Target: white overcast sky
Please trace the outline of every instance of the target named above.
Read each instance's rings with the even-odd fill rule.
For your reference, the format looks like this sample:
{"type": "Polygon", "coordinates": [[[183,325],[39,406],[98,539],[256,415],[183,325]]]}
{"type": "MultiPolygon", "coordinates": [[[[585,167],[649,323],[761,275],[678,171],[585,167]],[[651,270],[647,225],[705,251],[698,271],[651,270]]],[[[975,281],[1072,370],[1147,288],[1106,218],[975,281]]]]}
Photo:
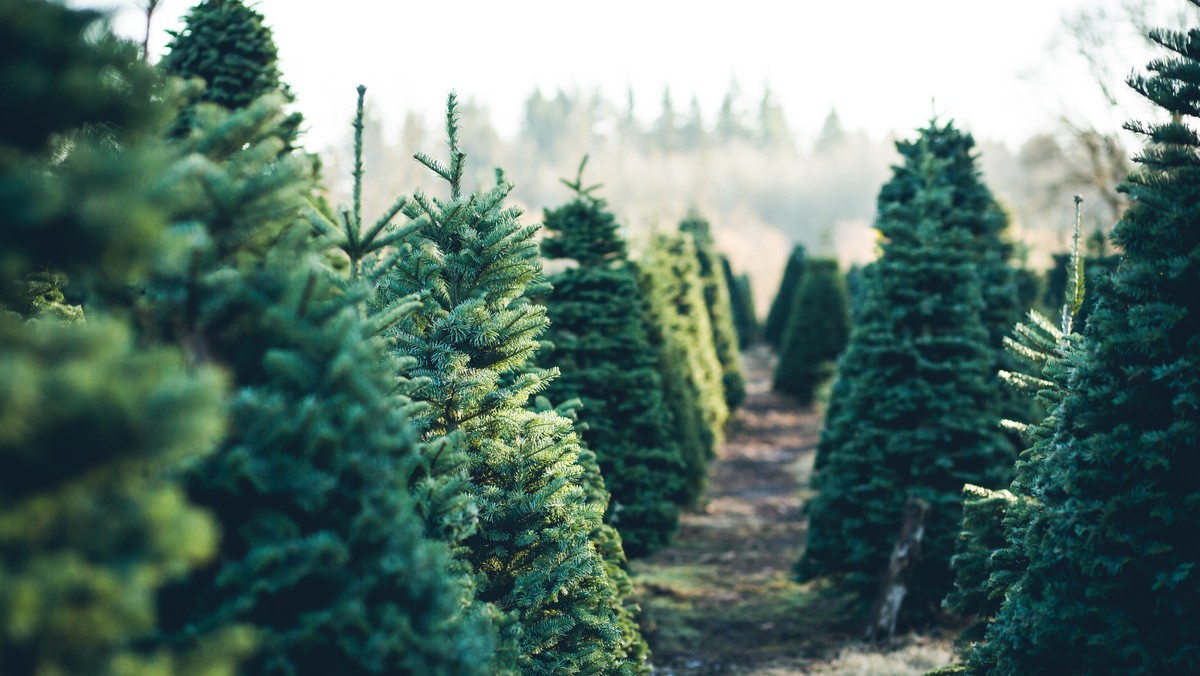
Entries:
{"type": "MultiPolygon", "coordinates": [[[[657,112],[664,85],[669,85],[679,108],[696,93],[710,121],[732,78],[739,79],[746,108],[756,106],[765,82],[777,94],[801,138],[812,138],[829,109],[835,106],[845,126],[879,136],[892,132],[903,135],[929,119],[932,111],[957,120],[981,138],[1016,144],[1031,133],[1050,127],[1062,112],[1090,118],[1103,128],[1114,128],[1129,111],[1107,112],[1083,65],[1063,43],[1061,16],[1085,5],[1118,7],[1120,0],[870,0],[845,1],[777,0],[610,0],[584,3],[565,0],[263,0],[253,3],[274,30],[283,72],[308,123],[307,146],[319,149],[344,138],[353,109],[355,85],[365,84],[374,107],[392,125],[411,109],[430,117],[438,115],[449,89],[487,105],[500,132],[509,135],[518,127],[523,101],[535,85],[548,94],[559,88],[599,89],[615,101],[623,101],[628,86],[635,92],[640,116],[650,120],[657,112]]],[[[155,18],[150,51],[155,59],[164,52],[167,29],[177,28],[192,0],[165,0],[155,18]]],[[[72,5],[117,8],[117,32],[140,40],[144,28],[134,0],[73,0],[72,5]]],[[[1142,63],[1136,61],[1115,75],[1120,78],[1142,63]]]]}

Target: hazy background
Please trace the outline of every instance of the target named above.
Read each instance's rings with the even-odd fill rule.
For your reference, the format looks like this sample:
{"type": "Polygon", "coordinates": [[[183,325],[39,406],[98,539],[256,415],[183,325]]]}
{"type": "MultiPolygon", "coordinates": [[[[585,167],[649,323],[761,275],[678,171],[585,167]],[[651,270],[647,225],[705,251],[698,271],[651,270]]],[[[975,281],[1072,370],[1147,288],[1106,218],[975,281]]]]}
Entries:
{"type": "MultiPolygon", "coordinates": [[[[872,258],[875,196],[896,156],[892,145],[937,114],[975,133],[986,178],[1012,216],[1013,236],[1027,246],[1029,264],[1039,267],[1065,246],[1076,192],[1086,195],[1086,228],[1110,229],[1123,205],[1114,190],[1139,142],[1119,129],[1123,120],[1152,114],[1122,82],[1152,54],[1140,34],[1147,25],[1179,25],[1182,0],[1008,0],[1002,3],[956,0],[861,1],[856,3],[696,2],[653,0],[580,3],[532,0],[428,2],[264,0],[254,4],[274,30],[283,72],[306,119],[305,146],[325,156],[327,181],[336,201],[348,194],[349,134],[357,84],[368,85],[367,214],[416,188],[442,190],[410,157],[415,152],[444,153],[441,112],[451,88],[461,96],[463,140],[473,182],[491,182],[495,165],[503,167],[531,221],[570,196],[557,179],[572,175],[585,152],[592,157],[584,180],[606,184],[602,192],[634,240],[650,229],[671,227],[692,208],[708,218],[737,270],[750,272],[760,308],[769,302],[793,242],[852,264],[872,258]]],[[[151,19],[150,57],[157,60],[192,2],[165,0],[151,19]]],[[[117,32],[141,41],[147,28],[141,2],[74,1],[68,4],[114,8],[117,32]]]]}

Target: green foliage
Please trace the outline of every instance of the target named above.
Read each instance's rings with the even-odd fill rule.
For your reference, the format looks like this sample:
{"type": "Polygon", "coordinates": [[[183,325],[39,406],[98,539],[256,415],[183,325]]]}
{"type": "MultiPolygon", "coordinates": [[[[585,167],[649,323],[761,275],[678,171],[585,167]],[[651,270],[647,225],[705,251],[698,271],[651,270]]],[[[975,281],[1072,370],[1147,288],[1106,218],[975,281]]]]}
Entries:
{"type": "Polygon", "coordinates": [[[546,367],[556,367],[562,374],[546,388],[546,396],[556,401],[581,400],[579,434],[595,452],[612,499],[607,508],[606,521],[616,526],[629,556],[642,556],[665,547],[678,527],[683,468],[679,447],[670,434],[675,423],[665,402],[658,361],[644,325],[646,302],[618,231],[616,220],[601,201],[580,191],[575,201],[544,213],[546,236],[540,244],[544,256],[553,259],[574,259],[579,264],[548,278],[554,289],[544,298],[551,327],[546,336],[552,345],[538,352],[537,362],[546,367]]]}
{"type": "MultiPolygon", "coordinates": [[[[649,646],[642,634],[638,621],[641,611],[636,599],[632,580],[630,576],[622,538],[614,527],[605,523],[597,523],[590,536],[597,552],[603,560],[622,636],[620,649],[631,661],[621,667],[625,671],[635,673],[651,673],[649,646]]],[[[597,458],[584,441],[580,439],[579,464],[583,470],[579,483],[583,487],[588,505],[603,513],[607,511],[610,498],[597,458]]],[[[572,400],[556,409],[558,413],[578,423],[577,415],[579,400],[572,400]]],[[[549,401],[544,397],[538,396],[535,403],[535,410],[544,411],[550,408],[549,401]]]]}
{"type": "MultiPolygon", "coordinates": [[[[1064,297],[1066,297],[1070,279],[1069,271],[1072,257],[1071,253],[1061,253],[1053,255],[1053,266],[1047,272],[1043,304],[1056,313],[1060,310],[1064,297]]],[[[1120,262],[1121,257],[1117,255],[1105,256],[1080,256],[1084,277],[1083,287],[1090,290],[1101,287],[1116,270],[1120,262]]],[[[1079,310],[1075,313],[1073,332],[1084,333],[1088,318],[1096,302],[1097,293],[1086,293],[1083,297],[1079,310]]]]}
{"type": "Polygon", "coordinates": [[[624,639],[616,610],[620,605],[591,537],[601,523],[601,505],[590,503],[580,483],[579,440],[570,420],[555,412],[525,410],[530,395],[544,388],[557,372],[528,368],[547,323],[545,308],[527,300],[531,286],[542,281],[535,236],[540,226],[519,224],[520,210],[503,206],[513,186],[505,181],[481,193],[464,195],[462,187],[465,154],[458,147],[456,100],[452,93],[446,110],[450,157],[448,165],[421,153],[416,159],[449,183],[450,199],[432,198],[418,192],[402,209],[411,222],[398,238],[381,298],[420,297],[417,311],[396,321],[389,332],[397,355],[416,361],[412,374],[424,381],[413,397],[427,404],[414,420],[426,440],[461,434],[469,459],[470,489],[479,509],[479,529],[464,540],[465,556],[479,576],[478,597],[517,617],[520,629],[514,667],[524,673],[605,673],[635,668],[637,659],[622,650],[624,639]]]}
{"type": "Polygon", "coordinates": [[[283,152],[281,99],[272,95],[230,115],[215,106],[197,106],[177,189],[193,198],[179,216],[180,227],[193,229],[192,267],[185,276],[164,276],[152,288],[148,300],[197,361],[220,362],[232,377],[238,393],[229,403],[231,433],[218,453],[185,472],[190,495],[211,510],[225,529],[217,562],[162,592],[160,600],[166,642],[184,646],[234,622],[255,626],[261,646],[246,669],[262,674],[440,674],[487,673],[493,642],[487,616],[465,607],[471,588],[451,572],[449,548],[424,538],[424,524],[414,511],[406,480],[418,454],[416,437],[407,424],[408,404],[396,391],[399,364],[387,357],[378,324],[359,318],[365,288],[337,277],[327,266],[328,248],[301,219],[309,178],[301,158],[283,152]]]}
{"type": "MultiPolygon", "coordinates": [[[[348,260],[348,274],[352,281],[372,290],[384,286],[396,262],[394,245],[409,234],[409,230],[395,225],[392,221],[407,204],[407,198],[399,198],[367,228],[362,213],[365,86],[357,87],[358,94],[355,119],[353,188],[352,205],[339,207],[335,216],[316,208],[308,209],[308,220],[317,230],[334,242],[348,260]]],[[[453,433],[422,442],[409,477],[409,484],[416,500],[415,507],[425,522],[428,534],[457,548],[468,535],[476,532],[477,508],[470,494],[468,457],[460,434],[453,433]]],[[[389,328],[410,304],[412,297],[385,299],[384,295],[373,294],[361,304],[379,327],[389,328]]],[[[428,378],[410,377],[409,370],[417,363],[412,357],[396,357],[398,393],[410,404],[415,391],[428,384],[428,378]]],[[[470,568],[459,565],[464,573],[470,568]]]]}
{"type": "Polygon", "coordinates": [[[917,623],[932,619],[953,582],[949,565],[958,529],[962,483],[998,486],[1007,481],[1013,460],[994,408],[1000,382],[993,375],[994,358],[981,317],[984,310],[977,264],[970,252],[981,244],[966,224],[972,219],[957,198],[956,161],[938,153],[945,126],[923,129],[915,142],[901,144],[906,164],[895,168],[895,177],[905,190],[888,183],[880,193],[877,227],[883,236],[883,256],[864,271],[859,309],[848,347],[839,364],[838,382],[818,451],[819,467],[813,485],[819,492],[810,505],[809,543],[798,570],[804,580],[834,574],[865,600],[876,590],[900,526],[907,494],[930,503],[920,561],[914,567],[900,622],[917,623]]]}
{"type": "Polygon", "coordinates": [[[720,256],[717,252],[708,222],[695,215],[680,223],[680,231],[691,235],[694,239],[701,280],[704,288],[704,296],[713,335],[712,339],[722,371],[721,379],[726,405],[730,412],[739,407],[745,398],[745,381],[741,367],[738,337],[734,325],[733,314],[730,297],[731,293],[720,265],[720,256]]]}
{"type": "Polygon", "coordinates": [[[1005,543],[1004,519],[1017,498],[1008,490],[995,491],[968,484],[963,488],[963,507],[962,526],[951,562],[955,575],[955,588],[943,602],[946,607],[957,614],[982,620],[963,632],[959,637],[959,642],[964,645],[981,639],[988,623],[996,614],[1004,595],[1004,589],[994,587],[990,581],[994,569],[993,556],[1005,543]]]}
{"type": "MultiPolygon", "coordinates": [[[[948,227],[960,227],[972,234],[972,245],[964,251],[976,267],[983,303],[980,320],[987,331],[992,363],[989,373],[994,374],[1002,370],[1013,370],[1017,363],[1003,345],[1014,324],[1020,320],[1027,307],[1019,305],[1018,270],[1011,262],[1016,248],[1007,235],[1008,219],[982,178],[976,160],[975,143],[971,134],[960,131],[949,122],[943,126],[932,123],[922,131],[922,136],[930,151],[944,161],[941,180],[954,187],[951,198],[954,208],[943,216],[948,227]]],[[[913,164],[923,151],[914,144],[901,142],[896,145],[905,162],[881,191],[881,199],[906,200],[922,189],[922,177],[903,168],[913,164]]],[[[990,405],[996,417],[1003,419],[1030,419],[1038,414],[1036,408],[1028,398],[1013,390],[996,386],[990,405]]],[[[1021,444],[1018,434],[1007,437],[1014,456],[1021,444]]]]}
{"type": "Polygon", "coordinates": [[[145,275],[167,252],[169,240],[162,231],[162,211],[171,198],[151,187],[166,158],[157,149],[138,141],[162,114],[160,106],[149,105],[155,76],[136,59],[135,47],[117,41],[105,30],[95,31],[101,15],[88,11],[63,12],[31,0],[13,0],[0,4],[0,87],[5,93],[5,103],[0,112],[0,168],[5,178],[0,187],[0,201],[5,208],[0,237],[0,303],[13,304],[12,293],[24,295],[25,285],[13,282],[51,267],[85,286],[123,284],[132,276],[145,275]],[[111,152],[112,145],[121,145],[127,152],[111,152]]]}
{"type": "Polygon", "coordinates": [[[0,667],[6,673],[93,673],[97,674],[232,673],[236,660],[248,648],[249,636],[226,628],[198,650],[142,652],[135,646],[157,630],[153,591],[213,556],[218,534],[211,518],[186,500],[177,483],[164,478],[164,469],[208,454],[224,432],[223,385],[214,368],[189,373],[178,350],[164,347],[148,350],[135,346],[129,328],[117,320],[94,318],[81,325],[64,325],[50,319],[24,324],[0,318],[0,338],[5,346],[0,366],[0,467],[0,638],[0,667]],[[193,659],[202,656],[209,664],[197,665],[193,659]]]}
{"type": "Polygon", "coordinates": [[[773,300],[765,323],[763,327],[763,340],[769,345],[778,348],[786,328],[789,314],[794,304],[795,295],[803,279],[806,254],[804,247],[797,244],[788,259],[779,288],[773,300]]]}
{"type": "Polygon", "coordinates": [[[1200,314],[1200,229],[1196,228],[1200,167],[1200,140],[1194,127],[1200,86],[1200,31],[1152,31],[1149,37],[1170,53],[1150,63],[1151,74],[1131,77],[1130,85],[1171,116],[1163,123],[1126,125],[1148,139],[1137,161],[1142,165],[1122,186],[1132,205],[1113,231],[1113,240],[1125,251],[1119,268],[1100,289],[1080,349],[1067,354],[1067,392],[1052,414],[1052,434],[1028,452],[1024,484],[1013,489],[1034,497],[1037,507],[1007,529],[1008,546],[1028,562],[1014,580],[983,645],[970,656],[975,673],[1019,674],[1082,673],[1189,673],[1200,669],[1200,649],[1193,638],[1200,627],[1200,594],[1194,569],[1199,553],[1193,531],[1200,509],[1196,448],[1200,445],[1200,375],[1195,358],[1200,346],[1196,319],[1200,314]]]}
{"type": "Polygon", "coordinates": [[[6,91],[0,146],[0,288],[19,290],[27,304],[0,306],[0,574],[0,672],[8,674],[232,674],[252,640],[247,633],[229,627],[195,651],[145,650],[143,645],[157,630],[154,591],[212,557],[218,535],[213,519],[187,501],[169,470],[210,454],[225,432],[225,382],[215,368],[187,365],[179,348],[136,341],[126,303],[89,308],[88,320],[62,303],[63,270],[103,286],[139,281],[160,263],[153,256],[167,249],[166,216],[144,180],[167,169],[161,155],[143,143],[148,123],[159,114],[149,95],[150,74],[97,23],[97,14],[68,10],[54,3],[0,2],[0,82],[6,91]],[[107,139],[88,132],[108,127],[107,139]],[[105,141],[121,138],[120,151],[105,141]]]}
{"type": "Polygon", "coordinates": [[[723,441],[723,429],[728,413],[723,391],[721,366],[712,342],[713,334],[705,301],[694,240],[689,234],[660,234],[653,235],[645,259],[639,263],[642,289],[649,302],[648,320],[651,342],[656,348],[666,401],[676,423],[671,434],[678,440],[684,465],[684,505],[697,505],[707,482],[708,465],[723,441]]]}
{"type": "Polygon", "coordinates": [[[780,345],[779,359],[774,376],[774,390],[794,395],[804,404],[811,404],[817,387],[832,375],[836,359],[845,348],[850,333],[848,292],[835,259],[809,259],[806,263],[803,281],[795,295],[793,307],[789,313],[787,327],[780,345]]]}
{"type": "Polygon", "coordinates": [[[732,316],[738,340],[738,345],[741,349],[745,349],[755,344],[759,339],[760,328],[755,309],[749,276],[746,274],[734,275],[729,259],[723,255],[720,258],[726,284],[730,294],[732,316]]]}
{"type": "MultiPolygon", "coordinates": [[[[242,109],[268,93],[279,92],[289,104],[295,100],[290,88],[282,82],[278,62],[278,54],[271,29],[264,25],[262,15],[241,0],[203,0],[188,11],[183,30],[169,32],[172,37],[168,52],[158,65],[168,74],[186,79],[199,78],[205,83],[205,88],[181,115],[181,125],[185,130],[194,124],[194,104],[203,102],[216,104],[230,110],[242,109]]],[[[302,120],[300,113],[292,113],[281,122],[280,135],[289,147],[295,143],[302,120]]]]}

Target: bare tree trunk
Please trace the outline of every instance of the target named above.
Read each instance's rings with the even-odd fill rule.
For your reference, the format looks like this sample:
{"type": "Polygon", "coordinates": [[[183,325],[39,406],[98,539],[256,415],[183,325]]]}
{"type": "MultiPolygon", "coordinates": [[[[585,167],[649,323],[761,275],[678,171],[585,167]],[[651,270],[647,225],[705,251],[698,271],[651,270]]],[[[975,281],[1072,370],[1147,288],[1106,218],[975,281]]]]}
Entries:
{"type": "Polygon", "coordinates": [[[871,612],[871,619],[864,636],[865,640],[871,641],[894,637],[898,616],[907,592],[907,583],[913,567],[920,556],[920,549],[924,534],[924,524],[930,507],[927,502],[909,495],[904,508],[904,519],[889,561],[888,569],[882,580],[879,591],[871,612]]]}

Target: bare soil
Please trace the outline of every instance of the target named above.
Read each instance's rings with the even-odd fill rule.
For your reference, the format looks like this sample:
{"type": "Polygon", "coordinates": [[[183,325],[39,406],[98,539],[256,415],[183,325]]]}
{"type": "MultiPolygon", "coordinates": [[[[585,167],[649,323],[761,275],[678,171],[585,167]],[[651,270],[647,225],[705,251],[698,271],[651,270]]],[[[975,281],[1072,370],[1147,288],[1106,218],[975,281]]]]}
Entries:
{"type": "MultiPolygon", "coordinates": [[[[657,674],[923,673],[901,666],[880,671],[855,667],[864,651],[877,658],[876,649],[856,646],[860,627],[845,624],[845,604],[826,590],[792,581],[791,569],[803,550],[807,525],[802,509],[822,421],[820,411],[770,391],[773,355],[762,347],[744,354],[748,398],[730,425],[723,451],[712,465],[706,502],[700,510],[685,514],[672,547],[631,564],[643,607],[642,626],[651,644],[657,674]]],[[[916,638],[889,646],[890,650],[916,652],[936,663],[950,661],[948,647],[937,642],[928,650],[926,639],[916,638]]]]}

